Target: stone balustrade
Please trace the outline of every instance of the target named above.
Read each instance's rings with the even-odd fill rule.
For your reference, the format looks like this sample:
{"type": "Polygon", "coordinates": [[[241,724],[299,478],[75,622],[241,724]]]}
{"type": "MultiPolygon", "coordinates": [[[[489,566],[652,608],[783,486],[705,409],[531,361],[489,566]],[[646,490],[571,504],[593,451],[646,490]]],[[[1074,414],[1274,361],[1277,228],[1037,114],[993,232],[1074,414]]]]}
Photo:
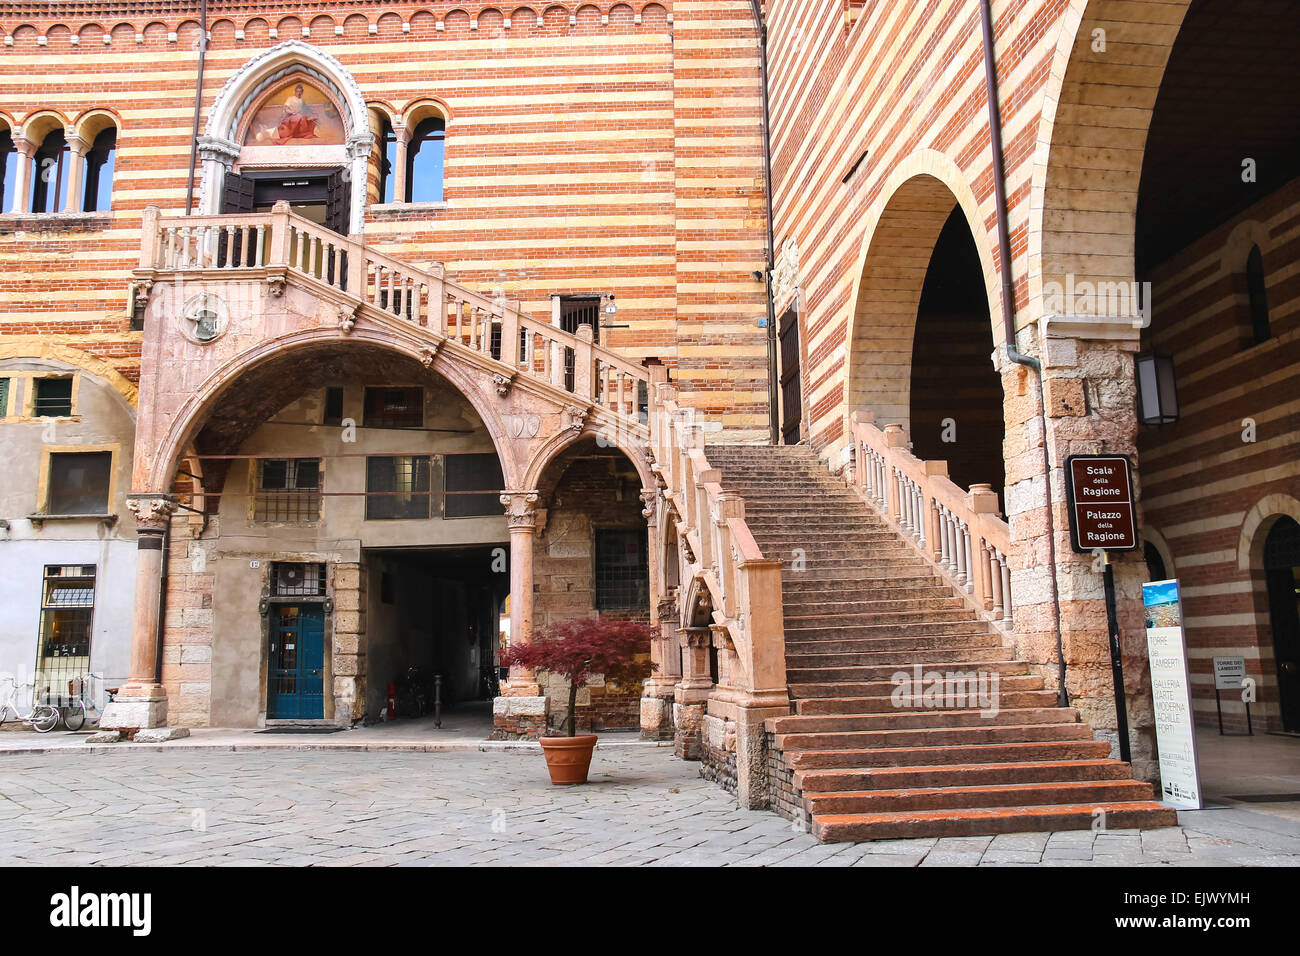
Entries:
{"type": "Polygon", "coordinates": [[[950,580],[964,591],[986,618],[1010,630],[1013,622],[1010,565],[1011,542],[1009,526],[999,513],[998,497],[988,484],[975,484],[966,492],[948,478],[946,461],[920,460],[908,450],[908,437],[901,425],[890,424],[878,429],[870,412],[858,411],[852,415],[852,432],[855,461],[852,483],[950,580]]]}

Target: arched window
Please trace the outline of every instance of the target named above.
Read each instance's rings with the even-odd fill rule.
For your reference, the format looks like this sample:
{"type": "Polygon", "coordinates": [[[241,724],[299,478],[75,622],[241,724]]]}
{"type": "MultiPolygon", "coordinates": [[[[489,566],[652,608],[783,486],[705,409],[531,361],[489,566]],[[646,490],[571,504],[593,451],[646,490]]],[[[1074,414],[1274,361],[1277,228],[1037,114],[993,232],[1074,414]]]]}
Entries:
{"type": "Polygon", "coordinates": [[[33,157],[31,198],[31,213],[49,213],[59,211],[66,197],[67,181],[69,173],[70,153],[63,130],[58,128],[47,134],[33,157]]]}
{"type": "Polygon", "coordinates": [[[109,126],[97,134],[92,145],[85,158],[84,188],[82,208],[85,212],[106,211],[111,208],[112,183],[114,171],[117,132],[115,127],[109,126]]]}
{"type": "Polygon", "coordinates": [[[1163,581],[1169,578],[1164,560],[1158,549],[1148,540],[1144,545],[1144,556],[1147,567],[1149,581],[1163,581]]]}
{"type": "Polygon", "coordinates": [[[407,149],[406,202],[434,202],[443,200],[443,188],[445,145],[445,121],[440,117],[430,117],[420,122],[413,131],[407,149]]]}
{"type": "Polygon", "coordinates": [[[0,212],[8,213],[14,211],[14,191],[16,181],[19,155],[15,148],[11,130],[0,131],[0,212]]]}
{"type": "Polygon", "coordinates": [[[395,134],[390,123],[386,119],[381,122],[380,138],[379,199],[380,203],[391,203],[395,201],[394,195],[396,182],[395,172],[397,161],[397,142],[395,134]]]}
{"type": "Polygon", "coordinates": [[[1247,259],[1246,272],[1250,314],[1253,336],[1253,344],[1259,344],[1271,338],[1271,329],[1267,299],[1267,291],[1261,251],[1259,245],[1253,245],[1247,259]]]}

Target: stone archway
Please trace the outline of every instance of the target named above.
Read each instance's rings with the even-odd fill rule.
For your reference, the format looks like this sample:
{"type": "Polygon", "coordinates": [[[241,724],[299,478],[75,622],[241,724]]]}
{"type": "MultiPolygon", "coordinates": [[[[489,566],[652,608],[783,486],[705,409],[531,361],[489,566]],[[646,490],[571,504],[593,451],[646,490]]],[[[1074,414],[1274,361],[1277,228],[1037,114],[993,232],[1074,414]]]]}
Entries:
{"type": "Polygon", "coordinates": [[[1138,195],[1148,130],[1166,66],[1190,0],[1076,0],[1062,18],[1060,39],[1047,80],[1038,140],[1048,155],[1034,165],[1030,202],[1028,270],[1030,316],[1049,314],[1043,288],[1053,283],[1065,288],[1069,276],[1077,282],[1134,282],[1134,245],[1138,195]],[[1079,234],[1088,235],[1087,251],[1079,250],[1079,234]]]}
{"type": "Polygon", "coordinates": [[[850,338],[848,407],[872,412],[879,423],[900,423],[911,437],[917,457],[949,460],[953,477],[962,485],[988,481],[1002,492],[1002,385],[991,358],[1001,327],[991,310],[999,295],[983,230],[974,229],[975,200],[958,173],[934,155],[921,155],[926,172],[900,173],[882,203],[864,253],[850,338]]]}

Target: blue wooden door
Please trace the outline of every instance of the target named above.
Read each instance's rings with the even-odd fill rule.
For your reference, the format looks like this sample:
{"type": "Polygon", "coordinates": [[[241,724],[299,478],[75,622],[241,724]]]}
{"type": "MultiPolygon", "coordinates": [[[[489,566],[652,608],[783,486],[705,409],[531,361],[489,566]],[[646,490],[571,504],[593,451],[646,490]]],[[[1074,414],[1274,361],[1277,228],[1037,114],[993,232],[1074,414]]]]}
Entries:
{"type": "Polygon", "coordinates": [[[270,640],[270,659],[268,719],[318,719],[323,717],[323,610],[317,605],[279,605],[273,607],[270,640]]]}

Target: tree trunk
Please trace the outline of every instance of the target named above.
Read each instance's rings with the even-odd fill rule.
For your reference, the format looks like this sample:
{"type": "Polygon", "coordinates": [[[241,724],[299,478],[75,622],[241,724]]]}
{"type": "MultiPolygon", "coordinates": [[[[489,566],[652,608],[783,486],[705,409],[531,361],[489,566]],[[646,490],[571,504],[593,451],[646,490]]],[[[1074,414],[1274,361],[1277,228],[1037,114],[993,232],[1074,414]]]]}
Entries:
{"type": "Polygon", "coordinates": [[[568,736],[572,737],[576,736],[576,702],[578,687],[576,681],[571,680],[570,683],[567,714],[568,736]]]}

